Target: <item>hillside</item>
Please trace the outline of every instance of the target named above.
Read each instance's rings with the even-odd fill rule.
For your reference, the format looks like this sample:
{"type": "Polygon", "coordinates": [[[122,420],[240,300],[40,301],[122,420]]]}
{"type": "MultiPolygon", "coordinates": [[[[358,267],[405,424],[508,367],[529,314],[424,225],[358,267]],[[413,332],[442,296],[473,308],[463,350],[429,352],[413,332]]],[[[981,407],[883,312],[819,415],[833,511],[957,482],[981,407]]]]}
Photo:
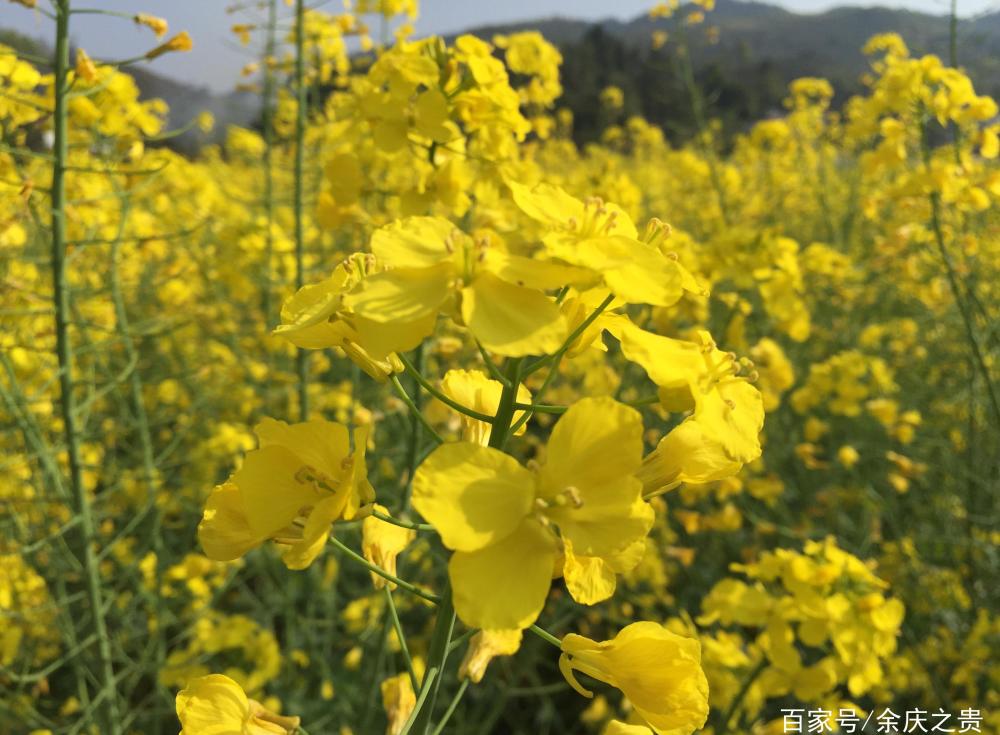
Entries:
{"type": "MultiPolygon", "coordinates": [[[[626,114],[638,113],[662,126],[674,139],[688,137],[693,126],[688,98],[676,65],[676,40],[683,34],[687,39],[699,84],[707,93],[711,113],[721,118],[730,132],[779,110],[788,82],[801,76],[821,76],[831,80],[837,93],[835,105],[860,90],[860,78],[869,64],[860,49],[873,34],[891,31],[899,32],[914,53],[933,53],[949,58],[949,21],[948,17],[880,7],[843,7],[816,14],[795,13],[766,3],[721,0],[702,26],[686,27],[677,19],[653,20],[644,15],[626,23],[610,20],[594,24],[562,18],[474,29],[470,31],[487,39],[494,34],[534,28],[561,47],[566,58],[563,76],[565,94],[563,102],[575,112],[575,135],[580,142],[595,139],[606,122],[599,108],[598,95],[607,84],[619,85],[626,93],[626,114]],[[665,30],[673,41],[657,52],[651,48],[651,36],[657,30],[665,30]],[[718,43],[708,42],[706,28],[718,27],[718,43]]],[[[958,64],[966,68],[980,91],[1000,98],[1000,12],[959,22],[957,32],[958,64]]]]}
{"type": "MultiPolygon", "coordinates": [[[[800,76],[822,76],[830,80],[837,92],[836,105],[860,89],[859,78],[868,65],[860,49],[873,34],[890,31],[899,32],[915,53],[935,53],[947,59],[949,46],[948,17],[880,7],[842,7],[816,14],[795,13],[767,3],[720,0],[703,25],[686,28],[681,18],[653,20],[644,15],[627,22],[608,20],[596,24],[569,18],[550,18],[496,26],[482,26],[466,31],[490,39],[494,34],[536,29],[564,50],[564,104],[575,113],[575,136],[580,143],[595,139],[607,122],[598,103],[599,92],[611,83],[626,91],[625,114],[640,114],[663,127],[674,140],[689,136],[693,127],[688,97],[676,65],[676,40],[683,34],[687,39],[699,84],[706,92],[711,115],[721,118],[728,132],[743,129],[751,122],[778,111],[789,81],[800,76]],[[672,41],[656,52],[651,47],[651,36],[657,30],[666,30],[672,41]],[[718,41],[710,44],[705,33],[709,27],[718,27],[718,41]]],[[[219,94],[136,67],[130,70],[146,97],[162,97],[171,106],[171,126],[182,126],[203,108],[212,111],[219,123],[213,140],[223,133],[226,124],[251,125],[258,116],[259,101],[251,95],[237,93],[219,94]]],[[[959,64],[966,68],[979,90],[1000,98],[1000,12],[961,21],[958,27],[959,64]]],[[[204,138],[189,133],[174,143],[185,151],[195,148],[204,138]]],[[[0,39],[11,43],[10,33],[0,39]]]]}

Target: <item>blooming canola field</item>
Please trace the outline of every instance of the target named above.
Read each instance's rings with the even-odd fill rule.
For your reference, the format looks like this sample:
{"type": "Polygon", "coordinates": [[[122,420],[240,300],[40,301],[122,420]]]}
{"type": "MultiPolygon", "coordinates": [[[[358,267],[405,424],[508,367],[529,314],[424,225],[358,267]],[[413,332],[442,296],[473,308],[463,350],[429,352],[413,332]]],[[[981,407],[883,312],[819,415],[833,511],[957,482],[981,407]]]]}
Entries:
{"type": "MultiPolygon", "coordinates": [[[[0,735],[361,735],[520,734],[667,735],[811,732],[1000,732],[998,580],[1000,465],[1000,130],[997,105],[946,59],[912,53],[897,33],[871,37],[863,92],[834,107],[835,90],[821,77],[791,82],[782,113],[729,137],[711,116],[710,90],[689,89],[699,128],[681,143],[640,117],[624,115],[620,88],[600,94],[605,129],[597,142],[574,142],[572,113],[561,104],[560,50],[534,31],[447,40],[412,35],[415,2],[360,1],[343,12],[297,0],[230,7],[234,37],[260,59],[245,67],[241,86],[262,96],[261,120],[187,156],[169,146],[177,133],[212,129],[209,113],[171,130],[163,101],[141,98],[128,66],[193,49],[198,29],[173,34],[158,16],[111,13],[103,20],[149,40],[142,59],[102,63],[98,49],[70,46],[78,0],[17,0],[7,11],[45,15],[52,58],[0,47],[0,735]]],[[[690,65],[686,37],[711,30],[712,0],[651,7],[652,17],[682,19],[683,34],[656,32],[649,44],[690,65]]]]}

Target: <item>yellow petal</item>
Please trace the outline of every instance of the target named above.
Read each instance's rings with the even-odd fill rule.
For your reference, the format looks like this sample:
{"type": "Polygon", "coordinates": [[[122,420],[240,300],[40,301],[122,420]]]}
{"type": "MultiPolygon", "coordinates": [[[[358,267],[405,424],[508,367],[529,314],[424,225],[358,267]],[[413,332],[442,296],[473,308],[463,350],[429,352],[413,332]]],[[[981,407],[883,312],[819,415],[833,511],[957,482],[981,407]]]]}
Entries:
{"type": "Polygon", "coordinates": [[[407,352],[415,348],[429,335],[433,332],[437,319],[437,313],[431,312],[413,321],[378,322],[359,316],[353,318],[356,333],[355,340],[374,360],[383,360],[393,352],[407,352]]]}
{"type": "Polygon", "coordinates": [[[519,527],[499,542],[474,552],[456,552],[448,565],[454,604],[458,617],[469,627],[487,629],[523,629],[534,623],[543,608],[551,583],[552,569],[556,553],[556,540],[550,531],[533,519],[525,519],[519,527]]]}
{"type": "MultiPolygon", "coordinates": [[[[396,558],[413,540],[416,535],[415,531],[384,521],[374,516],[368,516],[362,522],[362,552],[366,559],[370,562],[394,575],[396,574],[396,558]]],[[[382,576],[372,573],[373,584],[377,588],[384,587],[388,582],[382,576]]],[[[377,504],[374,508],[387,515],[387,509],[377,504]]],[[[391,588],[395,586],[389,582],[391,588]]]]}
{"type": "Polygon", "coordinates": [[[176,711],[182,727],[181,735],[244,735],[243,722],[249,717],[250,707],[248,699],[240,686],[230,678],[219,674],[193,678],[176,697],[176,711]]]}
{"type": "Polygon", "coordinates": [[[556,506],[546,511],[546,516],[556,523],[563,538],[570,541],[582,556],[597,556],[609,561],[646,536],[652,526],[655,514],[651,506],[641,498],[641,482],[633,476],[614,482],[603,485],[582,496],[583,503],[579,508],[569,504],[556,506]]]}
{"type": "Polygon", "coordinates": [[[198,539],[207,557],[217,561],[230,561],[236,559],[262,543],[264,539],[250,530],[242,495],[238,487],[232,482],[227,482],[214,488],[207,501],[202,519],[198,526],[198,539]]]}
{"type": "Polygon", "coordinates": [[[556,289],[566,285],[575,285],[595,282],[595,275],[587,269],[570,266],[551,261],[508,254],[494,249],[490,249],[485,252],[484,268],[508,283],[541,290],[556,289]]]}
{"type": "Polygon", "coordinates": [[[286,447],[271,445],[248,453],[241,468],[233,476],[232,481],[238,486],[243,497],[249,527],[255,535],[265,538],[270,537],[290,524],[299,514],[300,509],[311,506],[322,498],[312,486],[296,481],[296,473],[303,467],[302,460],[286,447]]]}
{"type": "Polygon", "coordinates": [[[616,586],[616,575],[614,570],[599,557],[587,556],[577,556],[572,553],[572,545],[568,540],[564,540],[564,551],[565,557],[563,575],[567,588],[574,600],[582,604],[592,605],[610,598],[614,593],[616,586]]]}
{"type": "Polygon", "coordinates": [[[643,431],[642,418],[638,411],[609,397],[583,398],[574,404],[559,418],[548,440],[545,464],[540,471],[540,488],[544,497],[553,497],[569,485],[581,490],[614,482],[630,475],[640,466],[643,452],[642,435],[643,431]]]}
{"type": "Polygon", "coordinates": [[[507,183],[511,190],[514,201],[521,210],[532,219],[547,225],[561,228],[566,227],[571,220],[582,221],[584,210],[582,202],[568,194],[560,187],[544,183],[529,187],[512,181],[507,183]]]}
{"type": "Polygon", "coordinates": [[[341,424],[324,420],[314,420],[292,424],[265,417],[254,429],[262,448],[274,445],[284,447],[290,450],[304,463],[335,479],[343,473],[343,463],[350,450],[349,436],[347,428],[341,424]]]}
{"type": "Polygon", "coordinates": [[[487,349],[498,354],[515,357],[556,352],[567,336],[566,322],[558,306],[540,291],[508,284],[490,273],[484,272],[478,275],[471,286],[463,289],[461,311],[463,320],[470,330],[487,349]]]}
{"type": "Polygon", "coordinates": [[[705,364],[700,347],[696,343],[673,339],[647,332],[625,321],[616,321],[613,327],[608,329],[620,339],[622,352],[627,359],[640,365],[656,385],[666,388],[687,388],[705,368],[705,364]]]}
{"type": "Polygon", "coordinates": [[[650,728],[644,725],[630,724],[615,720],[611,720],[605,727],[601,735],[650,735],[650,728]]]}
{"type": "MultiPolygon", "coordinates": [[[[442,392],[456,402],[480,413],[492,416],[497,412],[503,387],[498,381],[490,379],[481,370],[448,370],[441,382],[442,392]]],[[[463,429],[462,440],[486,446],[491,435],[492,424],[460,415],[463,429]]],[[[517,401],[523,403],[531,403],[531,392],[523,384],[518,386],[517,401]]],[[[525,411],[516,411],[512,419],[516,423],[523,415],[525,411]]],[[[517,434],[523,434],[527,426],[527,422],[518,429],[517,434]]]]}
{"type": "Polygon", "coordinates": [[[715,389],[705,393],[695,392],[696,405],[694,419],[701,425],[708,436],[721,443],[727,455],[735,461],[744,463],[752,461],[761,455],[759,435],[763,425],[764,415],[763,402],[760,392],[751,384],[742,380],[732,380],[721,384],[715,389]]]}
{"type": "Polygon", "coordinates": [[[434,266],[451,258],[445,242],[458,231],[454,224],[445,219],[437,217],[409,217],[374,231],[371,240],[371,249],[379,261],[392,268],[422,269],[434,266]]]}
{"type": "Polygon", "coordinates": [[[621,299],[629,303],[642,303],[657,306],[671,306],[679,301],[685,290],[686,272],[680,264],[664,256],[656,250],[636,241],[626,262],[610,267],[604,274],[605,284],[621,299]]]}
{"type": "Polygon", "coordinates": [[[700,484],[717,481],[733,475],[741,468],[742,464],[731,459],[725,451],[722,443],[706,432],[705,427],[689,418],[673,429],[660,441],[655,450],[645,457],[636,475],[643,483],[645,493],[654,492],[666,486],[681,482],[700,484]]]}
{"type": "Polygon", "coordinates": [[[531,510],[534,500],[534,476],[511,457],[497,450],[467,442],[439,446],[417,469],[413,482],[413,507],[437,529],[446,547],[462,551],[474,551],[498,542],[516,530],[531,510]]]}
{"type": "Polygon", "coordinates": [[[376,322],[383,323],[398,321],[415,322],[437,312],[450,295],[453,272],[450,262],[426,268],[399,268],[370,276],[360,283],[356,290],[344,297],[344,305],[359,315],[376,322]]]}
{"type": "Polygon", "coordinates": [[[480,630],[470,640],[467,652],[460,666],[459,673],[459,678],[467,678],[474,683],[479,683],[482,679],[488,665],[493,658],[500,656],[511,656],[519,650],[522,638],[522,631],[518,629],[508,630],[480,630]]]}
{"type": "Polygon", "coordinates": [[[375,501],[376,493],[368,478],[366,460],[366,454],[371,427],[363,425],[355,428],[353,432],[353,443],[354,449],[351,462],[350,493],[342,512],[345,519],[350,520],[355,517],[361,508],[375,501]]]}

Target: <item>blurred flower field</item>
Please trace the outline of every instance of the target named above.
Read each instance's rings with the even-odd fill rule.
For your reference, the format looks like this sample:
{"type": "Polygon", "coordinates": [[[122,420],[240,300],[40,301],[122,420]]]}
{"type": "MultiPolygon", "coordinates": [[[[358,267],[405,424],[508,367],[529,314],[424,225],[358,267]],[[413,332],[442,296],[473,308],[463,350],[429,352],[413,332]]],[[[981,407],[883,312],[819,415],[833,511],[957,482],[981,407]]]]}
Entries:
{"type": "MultiPolygon", "coordinates": [[[[49,16],[54,61],[0,48],[0,726],[2,735],[489,733],[659,735],[791,732],[788,712],[820,713],[809,732],[930,732],[932,728],[881,730],[874,713],[950,713],[941,731],[1000,733],[1000,619],[997,615],[1000,466],[1000,130],[997,105],[944,59],[912,54],[898,34],[872,37],[864,92],[835,110],[829,82],[805,77],[789,85],[784,113],[726,140],[711,117],[710,90],[688,89],[700,130],[687,144],[670,145],[659,128],[623,114],[620,88],[600,95],[607,126],[599,143],[574,144],[572,114],[560,104],[560,51],[535,32],[445,40],[409,36],[415,3],[359,0],[348,12],[272,0],[232,8],[234,39],[258,55],[240,83],[263,97],[260,126],[228,129],[225,141],[190,159],[170,150],[163,102],[140,99],[128,65],[192,48],[192,37],[145,13],[104,19],[150,40],[144,58],[102,63],[100,49],[69,48],[79,0],[18,0],[5,11],[49,16]]],[[[686,33],[711,33],[711,0],[686,8],[686,33]]],[[[650,38],[690,68],[684,36],[650,38]]]]}

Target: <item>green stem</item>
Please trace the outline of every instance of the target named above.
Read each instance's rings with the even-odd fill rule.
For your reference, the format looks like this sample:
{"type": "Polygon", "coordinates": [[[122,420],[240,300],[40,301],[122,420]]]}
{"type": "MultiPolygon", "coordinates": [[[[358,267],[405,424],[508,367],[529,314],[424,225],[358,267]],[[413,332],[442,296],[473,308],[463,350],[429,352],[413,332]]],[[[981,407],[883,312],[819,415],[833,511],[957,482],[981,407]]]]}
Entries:
{"type": "MultiPolygon", "coordinates": [[[[306,96],[304,58],[304,16],[305,4],[304,0],[296,0],[295,45],[296,49],[295,64],[295,86],[297,101],[297,111],[295,128],[294,175],[294,232],[295,242],[296,288],[301,289],[304,285],[304,146],[306,119],[306,96]]],[[[309,413],[308,384],[308,365],[307,352],[299,347],[296,356],[300,421],[307,421],[309,413]]]]}
{"type": "Polygon", "coordinates": [[[556,414],[560,414],[564,413],[568,410],[568,406],[561,405],[539,404],[534,403],[530,404],[515,402],[514,407],[517,410],[533,411],[537,413],[556,414]]]}
{"type": "Polygon", "coordinates": [[[402,519],[396,518],[376,510],[371,514],[380,520],[400,527],[418,531],[436,531],[435,527],[430,524],[412,522],[402,519]]]}
{"type": "Polygon", "coordinates": [[[407,669],[408,674],[414,691],[418,691],[419,683],[409,651],[404,632],[401,625],[390,587],[385,584],[383,591],[390,614],[391,619],[407,669]]]}
{"type": "Polygon", "coordinates": [[[262,306],[265,324],[271,326],[272,298],[272,284],[274,201],[273,155],[274,140],[273,119],[274,114],[273,103],[275,81],[274,73],[268,60],[273,57],[275,48],[277,0],[269,0],[267,33],[263,64],[264,73],[262,123],[265,146],[264,157],[264,192],[267,229],[265,236],[265,254],[262,290],[262,306]]]}
{"type": "MultiPolygon", "coordinates": [[[[448,656],[450,643],[456,619],[450,588],[446,586],[440,602],[428,651],[427,661],[432,665],[431,671],[438,672],[442,670],[448,656]]],[[[414,713],[414,718],[411,724],[414,735],[428,735],[433,711],[440,684],[440,677],[432,682],[425,681],[421,696],[424,701],[418,701],[414,713]]]]}
{"type": "Polygon", "coordinates": [[[492,421],[492,427],[488,446],[493,448],[502,450],[505,446],[510,430],[515,409],[517,389],[520,384],[522,358],[509,358],[503,372],[509,384],[503,386],[496,414],[492,421]]]}
{"type": "Polygon", "coordinates": [[[346,554],[353,560],[365,567],[372,572],[395,584],[399,587],[429,602],[438,604],[441,598],[433,594],[427,592],[372,563],[346,545],[332,534],[329,538],[329,542],[346,554]]]}
{"type": "Polygon", "coordinates": [[[557,638],[534,623],[529,629],[532,633],[561,650],[562,648],[561,641],[557,638]]]}
{"type": "Polygon", "coordinates": [[[524,375],[528,375],[546,364],[552,364],[541,386],[536,392],[532,399],[532,403],[512,426],[510,432],[514,433],[529,420],[536,410],[542,397],[558,373],[558,369],[564,356],[574,343],[586,330],[606,309],[614,300],[614,295],[610,293],[587,318],[577,328],[573,330],[559,349],[551,355],[540,359],[528,366],[524,375]]]}
{"type": "MultiPolygon", "coordinates": [[[[941,217],[940,194],[936,191],[930,191],[929,198],[931,209],[931,222],[937,248],[945,269],[950,289],[959,311],[974,362],[982,376],[996,424],[1000,428],[1000,398],[997,394],[985,357],[974,328],[973,318],[963,296],[961,285],[945,243],[941,217]]],[[[929,174],[931,166],[931,153],[926,122],[922,127],[922,149],[924,166],[929,174]]]]}
{"type": "Polygon", "coordinates": [[[421,733],[420,726],[420,714],[429,710],[425,705],[427,699],[437,688],[439,668],[431,668],[426,672],[424,682],[421,688],[413,711],[401,730],[399,735],[407,735],[412,731],[418,735],[421,733]]]}
{"type": "MultiPolygon", "coordinates": [[[[120,219],[118,236],[111,249],[111,291],[116,317],[116,324],[124,347],[127,363],[134,366],[129,375],[131,398],[139,439],[142,458],[143,480],[146,486],[147,506],[152,516],[150,535],[151,546],[156,558],[155,575],[155,590],[161,590],[165,563],[161,531],[162,515],[158,497],[159,482],[148,416],[145,406],[143,383],[138,366],[139,357],[131,331],[122,289],[119,259],[128,208],[123,207],[120,219]]],[[[154,665],[157,671],[161,670],[166,659],[166,642],[163,631],[158,628],[156,633],[154,665]]],[[[154,613],[156,621],[163,620],[164,599],[162,595],[155,594],[154,613]]],[[[157,688],[161,697],[167,702],[171,700],[169,691],[157,680],[157,688]]],[[[160,733],[162,724],[161,718],[156,718],[154,733],[160,733]]]]}
{"type": "Polygon", "coordinates": [[[681,43],[679,57],[683,81],[690,100],[692,111],[698,131],[696,142],[709,166],[710,179],[717,198],[721,216],[725,225],[731,225],[724,187],[718,169],[718,160],[714,147],[710,146],[707,139],[710,133],[705,115],[704,100],[694,78],[693,65],[690,55],[690,46],[687,42],[686,34],[681,27],[681,43]]]}
{"type": "Polygon", "coordinates": [[[442,439],[429,423],[422,412],[422,396],[419,385],[425,364],[424,347],[421,343],[415,350],[416,366],[412,366],[408,359],[404,364],[417,382],[414,386],[414,398],[410,398],[396,376],[392,376],[393,385],[401,395],[409,407],[411,414],[411,423],[407,447],[404,495],[404,508],[409,509],[411,500],[412,486],[413,477],[419,462],[419,454],[421,435],[421,425],[425,426],[438,444],[444,443],[442,439]]]}
{"type": "Polygon", "coordinates": [[[460,701],[464,695],[471,681],[466,677],[461,683],[440,721],[434,729],[432,735],[441,735],[445,727],[457,708],[460,701]]]}
{"type": "Polygon", "coordinates": [[[558,350],[551,355],[540,358],[528,366],[523,373],[524,377],[530,375],[545,365],[554,363],[560,360],[565,353],[569,350],[580,336],[592,325],[614,300],[614,294],[609,294],[582,323],[572,331],[558,350]]]}
{"type": "Polygon", "coordinates": [[[410,397],[396,375],[391,375],[390,381],[396,393],[408,408],[411,414],[411,437],[408,449],[408,477],[415,469],[415,460],[419,443],[420,426],[424,427],[438,444],[445,442],[423,414],[415,399],[410,397]]]}
{"type": "Polygon", "coordinates": [[[489,354],[477,339],[477,347],[487,369],[492,379],[496,380],[502,384],[500,385],[506,385],[506,379],[501,372],[489,354]]]}
{"type": "Polygon", "coordinates": [[[51,204],[53,295],[55,312],[56,349],[59,368],[60,404],[67,450],[70,486],[74,500],[76,514],[80,517],[77,556],[84,568],[91,625],[97,640],[97,670],[94,674],[102,700],[99,712],[99,729],[110,735],[121,735],[114,667],[105,618],[105,609],[99,569],[94,550],[96,528],[89,497],[83,480],[76,409],[73,392],[73,353],[69,333],[69,299],[66,262],[66,174],[68,150],[68,119],[66,97],[68,89],[70,0],[56,0],[56,39],[54,81],[55,102],[53,119],[54,133],[51,204]]]}
{"type": "Polygon", "coordinates": [[[402,354],[397,354],[407,371],[423,389],[435,398],[459,413],[474,419],[487,423],[491,423],[494,417],[473,410],[454,400],[436,388],[423,376],[421,371],[402,354]]]}

